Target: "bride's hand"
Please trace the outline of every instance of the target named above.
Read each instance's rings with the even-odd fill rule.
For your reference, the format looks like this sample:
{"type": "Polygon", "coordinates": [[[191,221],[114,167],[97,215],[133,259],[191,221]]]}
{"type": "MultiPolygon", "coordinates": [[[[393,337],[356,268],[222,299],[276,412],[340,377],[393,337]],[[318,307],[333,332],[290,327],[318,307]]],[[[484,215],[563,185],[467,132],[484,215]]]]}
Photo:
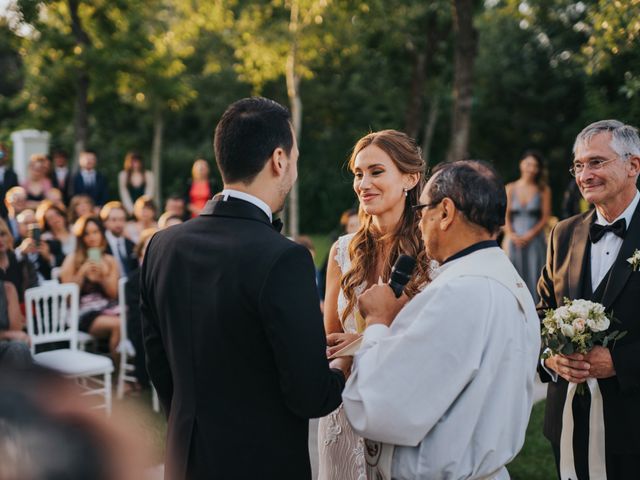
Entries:
{"type": "Polygon", "coordinates": [[[329,348],[327,350],[327,355],[328,357],[332,355],[343,348],[359,338],[361,334],[355,333],[332,333],[327,336],[327,344],[329,348]]]}

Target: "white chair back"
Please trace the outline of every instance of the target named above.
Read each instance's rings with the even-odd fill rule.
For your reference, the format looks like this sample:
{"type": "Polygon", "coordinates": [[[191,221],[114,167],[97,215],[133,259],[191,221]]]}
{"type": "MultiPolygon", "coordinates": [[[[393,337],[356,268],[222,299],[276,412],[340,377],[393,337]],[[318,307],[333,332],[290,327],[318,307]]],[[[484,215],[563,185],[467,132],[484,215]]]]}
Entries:
{"type": "Polygon", "coordinates": [[[35,347],[39,344],[62,341],[70,341],[70,350],[76,350],[78,341],[77,335],[78,329],[79,294],[78,286],[72,282],[64,284],[49,284],[44,286],[27,289],[25,293],[25,304],[28,333],[31,339],[31,352],[35,354],[35,347]]]}
{"type": "Polygon", "coordinates": [[[127,332],[127,306],[125,288],[128,280],[126,276],[119,279],[118,284],[118,296],[120,320],[121,329],[120,330],[120,341],[125,343],[128,339],[127,332]]]}

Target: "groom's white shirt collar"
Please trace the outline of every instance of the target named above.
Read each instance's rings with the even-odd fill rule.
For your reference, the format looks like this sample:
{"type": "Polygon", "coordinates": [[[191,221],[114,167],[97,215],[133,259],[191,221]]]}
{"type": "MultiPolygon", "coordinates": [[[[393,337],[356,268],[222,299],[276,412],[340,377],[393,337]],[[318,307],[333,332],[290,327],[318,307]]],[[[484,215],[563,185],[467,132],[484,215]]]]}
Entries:
{"type": "Polygon", "coordinates": [[[223,196],[222,201],[226,201],[230,197],[235,198],[249,202],[261,209],[268,216],[270,223],[273,219],[272,210],[264,201],[250,194],[232,189],[225,189],[219,194],[223,196]]]}

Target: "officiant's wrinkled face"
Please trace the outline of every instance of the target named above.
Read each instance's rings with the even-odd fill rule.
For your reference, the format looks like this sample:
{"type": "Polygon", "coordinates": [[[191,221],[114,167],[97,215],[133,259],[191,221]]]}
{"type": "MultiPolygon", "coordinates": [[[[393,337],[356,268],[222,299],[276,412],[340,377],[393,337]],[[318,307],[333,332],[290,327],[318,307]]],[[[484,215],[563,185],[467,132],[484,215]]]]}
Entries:
{"type": "Polygon", "coordinates": [[[613,200],[631,184],[635,184],[635,178],[629,175],[627,161],[619,156],[611,147],[611,133],[604,132],[595,135],[589,142],[584,143],[576,148],[574,165],[578,163],[587,166],[580,174],[576,175],[576,181],[582,195],[587,201],[596,205],[609,203],[613,200]],[[599,160],[604,163],[597,169],[592,168],[587,164],[595,160],[599,160]]]}

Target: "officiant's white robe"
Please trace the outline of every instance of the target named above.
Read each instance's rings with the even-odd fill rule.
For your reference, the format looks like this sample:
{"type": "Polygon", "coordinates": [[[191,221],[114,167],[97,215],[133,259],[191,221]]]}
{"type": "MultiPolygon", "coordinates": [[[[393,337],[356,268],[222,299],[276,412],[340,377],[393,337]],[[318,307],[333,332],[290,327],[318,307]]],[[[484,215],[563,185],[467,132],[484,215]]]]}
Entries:
{"type": "Polygon", "coordinates": [[[343,393],[344,410],[355,431],[366,438],[395,445],[391,470],[393,479],[428,479],[509,478],[504,467],[522,447],[533,401],[533,387],[540,345],[539,320],[531,295],[502,250],[494,247],[479,250],[443,265],[432,282],[403,308],[391,326],[373,325],[365,330],[362,348],[355,356],[353,372],[343,393]]]}

